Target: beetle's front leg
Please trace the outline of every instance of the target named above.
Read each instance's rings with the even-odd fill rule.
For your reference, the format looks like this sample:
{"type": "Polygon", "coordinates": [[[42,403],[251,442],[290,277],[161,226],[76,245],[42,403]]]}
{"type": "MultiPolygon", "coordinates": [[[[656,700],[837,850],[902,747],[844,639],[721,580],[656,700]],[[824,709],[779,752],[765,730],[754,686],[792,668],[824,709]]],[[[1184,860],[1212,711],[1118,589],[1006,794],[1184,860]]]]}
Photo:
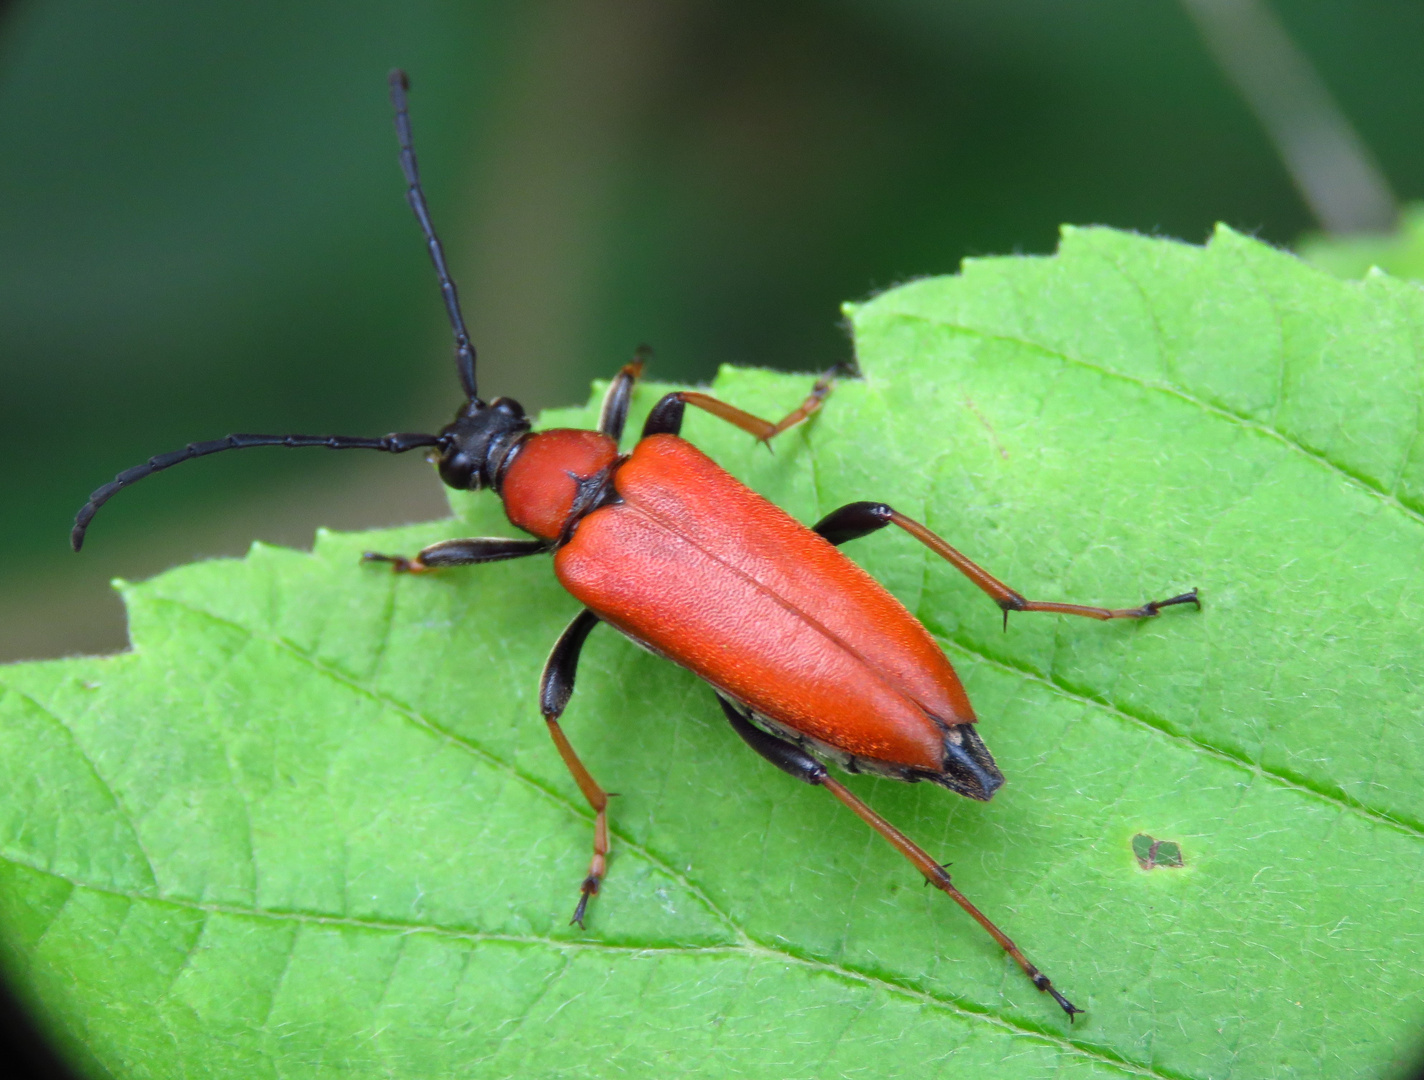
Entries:
{"type": "Polygon", "coordinates": [[[1003,612],[1005,628],[1009,612],[1042,612],[1068,614],[1103,620],[1128,618],[1137,619],[1154,617],[1165,607],[1192,603],[1200,610],[1201,604],[1196,588],[1162,601],[1151,601],[1134,608],[1119,609],[1094,606],[1029,600],[979,566],[922,524],[900,513],[884,503],[858,502],[848,504],[830,513],[814,526],[813,530],[833,544],[839,545],[893,524],[905,531],[951,564],[997,603],[1003,612]]]}
{"type": "Polygon", "coordinates": [[[495,537],[481,537],[445,540],[428,546],[413,558],[372,552],[363,552],[362,561],[391,563],[395,573],[421,573],[437,569],[513,559],[541,553],[550,549],[545,541],[495,537]]]}
{"type": "Polygon", "coordinates": [[[601,619],[591,611],[585,608],[569,625],[556,643],[546,663],[541,682],[540,706],[550,733],[563,760],[595,814],[594,852],[571,923],[582,927],[589,899],[598,893],[606,871],[609,842],[607,819],[608,795],[594,779],[571,746],[558,721],[572,695],[579,657],[587,636],[601,619]]]}

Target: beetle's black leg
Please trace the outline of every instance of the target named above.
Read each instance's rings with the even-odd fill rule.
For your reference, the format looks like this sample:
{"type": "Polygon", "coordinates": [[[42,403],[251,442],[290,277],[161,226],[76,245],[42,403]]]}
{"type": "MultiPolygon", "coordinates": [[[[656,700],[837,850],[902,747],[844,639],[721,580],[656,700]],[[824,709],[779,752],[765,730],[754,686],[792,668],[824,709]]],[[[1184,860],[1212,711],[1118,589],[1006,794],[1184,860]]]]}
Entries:
{"type": "Polygon", "coordinates": [[[883,503],[857,502],[841,507],[825,517],[812,528],[832,543],[837,545],[862,536],[891,524],[898,526],[950,563],[996,602],[1004,612],[1005,626],[1009,612],[1049,612],[1083,616],[1101,620],[1154,617],[1165,607],[1190,603],[1201,608],[1197,589],[1160,601],[1150,601],[1136,608],[1119,609],[1052,602],[1030,601],[973,562],[919,522],[909,518],[883,503]]]}
{"type": "Polygon", "coordinates": [[[844,505],[823,518],[811,529],[836,546],[876,531],[891,523],[893,511],[885,503],[857,502],[844,505]]]}
{"type": "Polygon", "coordinates": [[[928,882],[943,891],[981,925],[1024,971],[1038,990],[1050,994],[1072,1021],[1074,1015],[1084,1011],[1073,1004],[1054,987],[1049,979],[1030,962],[1012,940],[970,902],[952,883],[948,871],[917,845],[832,777],[824,766],[810,754],[789,742],[763,731],[748,720],[741,708],[718,694],[718,700],[734,730],[757,752],[787,773],[814,786],[824,787],[886,839],[922,873],[928,882]]]}
{"type": "Polygon", "coordinates": [[[370,552],[363,553],[363,561],[392,563],[396,573],[420,573],[437,569],[513,559],[541,553],[550,550],[546,541],[496,537],[481,537],[445,540],[428,546],[413,558],[370,552]]]}
{"type": "Polygon", "coordinates": [[[546,663],[541,681],[540,706],[549,730],[561,757],[596,815],[595,826],[594,851],[588,874],[581,885],[581,893],[571,923],[582,927],[589,899],[598,893],[606,871],[609,842],[606,810],[609,796],[593,778],[574,751],[558,721],[572,694],[579,657],[586,638],[601,619],[591,611],[585,608],[569,625],[557,641],[546,663]]]}
{"type": "Polygon", "coordinates": [[[827,768],[810,754],[791,743],[761,730],[749,721],[740,706],[717,694],[717,699],[735,732],[758,753],[783,771],[794,777],[814,786],[822,784],[827,776],[827,768]]]}
{"type": "Polygon", "coordinates": [[[679,435],[682,427],[685,405],[682,393],[676,392],[666,395],[657,402],[647,417],[640,438],[646,438],[652,435],[661,434],[679,435]]]}
{"type": "Polygon", "coordinates": [[[643,437],[655,434],[680,434],[685,405],[692,405],[720,418],[755,436],[760,442],[767,443],[778,434],[800,423],[819,410],[834,385],[836,376],[853,371],[847,364],[832,369],[820,377],[801,404],[776,423],[764,420],[707,394],[695,391],[681,391],[668,394],[657,403],[650,414],[643,430],[643,437]]]}
{"type": "Polygon", "coordinates": [[[602,404],[598,426],[599,431],[609,436],[616,442],[621,440],[634,387],[651,357],[651,348],[641,344],[635,351],[633,361],[623,367],[610,383],[602,404]]]}

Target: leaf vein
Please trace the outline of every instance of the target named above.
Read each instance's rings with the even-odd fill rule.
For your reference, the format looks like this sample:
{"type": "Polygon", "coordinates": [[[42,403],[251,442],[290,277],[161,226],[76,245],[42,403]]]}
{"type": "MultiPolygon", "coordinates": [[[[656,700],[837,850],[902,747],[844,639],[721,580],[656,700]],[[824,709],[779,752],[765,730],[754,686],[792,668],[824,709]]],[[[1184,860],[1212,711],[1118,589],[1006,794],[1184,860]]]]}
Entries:
{"type": "MultiPolygon", "coordinates": [[[[159,601],[246,634],[253,639],[273,645],[310,666],[314,671],[363,695],[419,726],[501,770],[576,816],[591,822],[593,813],[535,777],[525,773],[476,742],[446,728],[423,713],[388,696],[329,666],[283,639],[258,633],[252,629],[181,601],[165,597],[159,601]]],[[[628,849],[640,855],[661,869],[691,893],[733,934],[742,935],[741,929],[703,890],[665,859],[638,843],[610,821],[608,830],[628,849]]]]}
{"type": "MultiPolygon", "coordinates": [[[[0,859],[28,870],[67,882],[72,887],[141,903],[157,903],[205,913],[295,923],[299,931],[303,926],[331,926],[405,935],[416,933],[475,943],[491,942],[533,946],[557,951],[568,957],[581,952],[633,955],[672,955],[741,956],[795,966],[952,1013],[966,1020],[990,1024],[1016,1037],[1032,1040],[1131,1074],[1163,1080],[1197,1080],[1190,1075],[1134,1062],[1102,1046],[1086,1043],[996,1012],[984,1006],[935,993],[842,964],[814,959],[749,937],[734,944],[702,946],[629,944],[621,945],[583,940],[566,940],[533,934],[516,934],[463,930],[443,926],[260,908],[148,895],[92,884],[0,854],[0,859]]],[[[275,981],[267,1014],[260,1027],[266,1031],[296,952],[298,935],[294,933],[281,971],[275,981]]]]}
{"type": "Polygon", "coordinates": [[[1184,744],[1194,750],[1233,764],[1269,782],[1307,794],[1416,839],[1424,839],[1424,823],[1394,815],[1357,800],[1342,790],[1324,787],[1308,779],[1272,769],[1232,750],[1203,740],[1197,736],[1180,732],[1165,722],[1146,715],[1139,715],[1116,703],[1075,690],[1051,676],[1045,676],[1029,668],[990,655],[946,633],[942,627],[930,626],[938,638],[963,655],[1035,682],[1066,698],[1103,709],[1123,720],[1184,744]]]}
{"type": "Polygon", "coordinates": [[[1179,387],[1138,377],[1056,349],[1046,344],[1011,335],[992,333],[981,328],[911,312],[894,312],[895,318],[922,322],[970,337],[1020,346],[1064,362],[1176,398],[1200,409],[1204,412],[1275,440],[1396,510],[1407,518],[1419,524],[1424,524],[1424,512],[1411,506],[1370,479],[1276,428],[1200,398],[1179,387]]]}
{"type": "Polygon", "coordinates": [[[102,774],[74,732],[61,716],[31,696],[5,684],[0,684],[0,688],[14,695],[51,720],[65,736],[116,809],[119,817],[128,828],[132,836],[135,847],[143,858],[151,881],[157,888],[158,878],[154,863],[143,843],[134,817],[102,774]]]}

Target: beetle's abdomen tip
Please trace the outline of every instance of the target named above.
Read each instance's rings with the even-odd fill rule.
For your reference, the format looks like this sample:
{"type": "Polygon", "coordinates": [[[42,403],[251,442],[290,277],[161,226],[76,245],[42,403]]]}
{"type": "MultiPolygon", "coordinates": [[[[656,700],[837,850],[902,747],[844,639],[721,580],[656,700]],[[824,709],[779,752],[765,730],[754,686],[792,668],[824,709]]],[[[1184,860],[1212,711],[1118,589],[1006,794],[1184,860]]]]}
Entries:
{"type": "Polygon", "coordinates": [[[952,726],[945,732],[942,774],[936,778],[937,782],[966,797],[979,801],[989,801],[997,790],[1004,785],[1004,778],[987,748],[970,723],[952,726]]]}

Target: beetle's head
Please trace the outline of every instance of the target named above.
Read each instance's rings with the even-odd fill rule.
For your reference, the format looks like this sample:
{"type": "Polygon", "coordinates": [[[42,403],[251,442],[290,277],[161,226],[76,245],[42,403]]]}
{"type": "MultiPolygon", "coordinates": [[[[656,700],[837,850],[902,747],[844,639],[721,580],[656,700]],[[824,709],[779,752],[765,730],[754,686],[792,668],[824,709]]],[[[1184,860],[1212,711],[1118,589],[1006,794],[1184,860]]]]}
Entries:
{"type": "Polygon", "coordinates": [[[513,452],[532,426],[520,403],[510,398],[500,397],[489,403],[475,399],[462,406],[455,419],[440,432],[438,471],[443,482],[457,490],[475,490],[487,487],[498,488],[501,475],[513,452]]]}

